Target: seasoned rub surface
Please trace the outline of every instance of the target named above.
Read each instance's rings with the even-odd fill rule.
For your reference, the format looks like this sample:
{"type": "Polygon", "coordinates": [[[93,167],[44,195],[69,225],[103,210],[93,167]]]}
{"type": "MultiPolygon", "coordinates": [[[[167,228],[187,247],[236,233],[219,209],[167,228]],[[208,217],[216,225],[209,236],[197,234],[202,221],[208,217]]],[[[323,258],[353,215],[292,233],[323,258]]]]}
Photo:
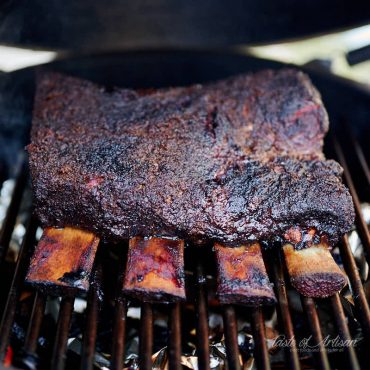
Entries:
{"type": "Polygon", "coordinates": [[[335,161],[325,161],[322,152],[323,139],[328,129],[328,120],[319,95],[306,75],[295,70],[286,69],[278,71],[263,71],[202,86],[139,91],[120,89],[109,91],[90,82],[53,73],[40,75],[35,101],[31,142],[28,148],[36,211],[44,226],[77,226],[94,232],[103,238],[114,241],[127,237],[162,235],[194,239],[211,239],[230,245],[235,245],[254,240],[270,240],[282,237],[291,227],[313,228],[333,241],[350,229],[354,217],[351,197],[341,181],[341,168],[335,161]]]}

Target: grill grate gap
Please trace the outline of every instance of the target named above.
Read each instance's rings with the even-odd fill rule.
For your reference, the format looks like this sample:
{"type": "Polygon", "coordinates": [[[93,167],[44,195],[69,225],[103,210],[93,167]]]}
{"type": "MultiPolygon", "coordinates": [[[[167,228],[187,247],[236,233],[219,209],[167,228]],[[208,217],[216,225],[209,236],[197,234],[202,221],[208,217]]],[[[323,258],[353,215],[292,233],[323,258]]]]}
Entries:
{"type": "Polygon", "coordinates": [[[203,268],[199,261],[196,271],[197,289],[196,303],[197,321],[196,333],[197,331],[197,349],[198,363],[199,369],[204,370],[210,370],[210,365],[209,338],[207,305],[206,286],[206,279],[204,275],[203,268]]]}

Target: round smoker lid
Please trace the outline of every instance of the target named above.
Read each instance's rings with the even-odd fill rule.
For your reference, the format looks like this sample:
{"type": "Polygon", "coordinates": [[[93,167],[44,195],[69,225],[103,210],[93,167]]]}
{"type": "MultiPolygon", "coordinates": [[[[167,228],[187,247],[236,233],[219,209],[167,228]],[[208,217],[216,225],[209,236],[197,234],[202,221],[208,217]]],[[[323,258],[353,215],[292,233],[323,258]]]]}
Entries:
{"type": "Polygon", "coordinates": [[[243,44],[252,44],[301,37],[366,23],[370,20],[370,2],[361,0],[228,0],[109,0],[105,1],[97,0],[32,0],[3,0],[0,5],[0,43],[36,48],[78,50],[84,49],[97,50],[113,50],[175,47],[180,48],[195,47],[212,48],[243,44]]]}

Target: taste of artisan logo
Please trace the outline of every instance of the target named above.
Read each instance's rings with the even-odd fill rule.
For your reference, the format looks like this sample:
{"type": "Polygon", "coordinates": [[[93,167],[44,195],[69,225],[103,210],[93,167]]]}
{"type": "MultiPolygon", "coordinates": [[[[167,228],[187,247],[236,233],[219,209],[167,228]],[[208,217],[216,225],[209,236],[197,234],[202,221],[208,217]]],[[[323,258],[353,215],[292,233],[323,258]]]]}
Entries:
{"type": "Polygon", "coordinates": [[[298,352],[311,352],[320,351],[323,345],[328,352],[339,352],[343,351],[347,347],[355,347],[359,341],[359,339],[343,340],[340,336],[332,337],[328,335],[319,342],[315,342],[312,336],[298,340],[294,337],[288,339],[282,335],[275,339],[272,346],[280,348],[287,348],[294,349],[294,344],[298,352]]]}

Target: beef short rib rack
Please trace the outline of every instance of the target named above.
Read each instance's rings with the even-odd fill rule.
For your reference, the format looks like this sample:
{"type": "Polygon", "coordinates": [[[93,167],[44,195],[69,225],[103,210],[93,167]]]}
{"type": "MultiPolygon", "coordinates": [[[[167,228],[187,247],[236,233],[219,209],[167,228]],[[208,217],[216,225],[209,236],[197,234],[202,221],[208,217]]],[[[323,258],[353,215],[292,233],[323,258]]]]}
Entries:
{"type": "MultiPolygon", "coordinates": [[[[172,255],[164,238],[181,238],[193,242],[215,241],[218,259],[220,301],[250,304],[273,303],[275,298],[269,284],[261,253],[254,254],[255,262],[243,261],[248,268],[240,285],[240,272],[220,265],[232,261],[234,253],[229,247],[247,248],[254,243],[289,243],[296,251],[288,261],[292,271],[305,255],[300,249],[313,246],[312,254],[323,252],[330,264],[334,264],[327,249],[352,227],[354,216],[352,199],[341,181],[342,169],[336,162],[325,160],[322,151],[323,139],[328,129],[328,119],[319,95],[306,75],[295,70],[286,69],[278,71],[266,71],[237,77],[207,85],[155,90],[108,90],[90,82],[53,73],[40,73],[35,101],[31,142],[28,148],[37,215],[44,226],[61,227],[71,226],[87,230],[102,239],[112,242],[135,237],[157,237],[158,247],[164,248],[164,254],[172,255]],[[250,287],[261,293],[261,277],[256,272],[261,270],[267,283],[263,296],[252,296],[250,287]],[[236,285],[240,291],[234,295],[224,290],[236,285]]],[[[346,284],[346,280],[340,270],[335,268],[318,274],[301,268],[296,288],[306,295],[320,297],[332,295],[346,284]],[[318,276],[323,289],[317,289],[318,276]]],[[[145,242],[135,255],[140,266],[152,268],[160,260],[147,249],[152,243],[145,242]],[[150,261],[151,266],[141,266],[150,261]]],[[[158,289],[152,287],[153,295],[144,287],[144,292],[134,274],[131,288],[126,280],[124,291],[153,300],[159,299],[158,289]]],[[[182,273],[183,265],[176,263],[171,268],[182,273]]],[[[173,296],[185,297],[180,283],[181,292],[173,296]]]]}
{"type": "Polygon", "coordinates": [[[189,87],[139,91],[114,89],[109,91],[90,82],[49,72],[40,76],[35,100],[31,143],[28,148],[36,211],[43,225],[60,227],[71,225],[92,231],[103,239],[112,241],[137,236],[169,236],[196,240],[205,239],[236,246],[246,242],[279,240],[297,227],[303,235],[309,228],[315,228],[318,240],[321,236],[333,243],[353,225],[354,213],[351,197],[341,181],[342,170],[336,162],[324,160],[322,150],[323,138],[328,129],[327,116],[319,95],[305,74],[294,70],[284,69],[279,71],[265,71],[233,78],[205,86],[197,85],[189,87]]]}
{"type": "MultiPolygon", "coordinates": [[[[197,248],[192,245],[185,248],[186,255],[185,264],[187,268],[186,280],[187,288],[187,304],[192,306],[193,292],[196,293],[196,304],[193,306],[199,317],[196,328],[196,333],[199,338],[197,346],[197,354],[200,368],[209,368],[201,364],[209,364],[206,296],[212,280],[205,279],[204,275],[190,265],[190,261],[195,263],[199,261],[200,266],[207,267],[212,264],[209,258],[198,259],[198,255],[194,253],[194,249],[212,255],[211,248],[197,248]],[[192,271],[197,271],[196,278],[196,287],[192,286],[192,271]]],[[[18,298],[23,285],[22,276],[26,275],[29,255],[27,251],[32,251],[33,241],[32,237],[36,232],[35,226],[32,222],[24,239],[24,245],[18,261],[15,277],[12,283],[8,300],[0,327],[0,336],[1,354],[5,352],[16,305],[19,306],[18,298]]],[[[277,309],[281,316],[279,320],[286,336],[295,339],[290,315],[291,305],[287,305],[286,286],[282,272],[280,258],[276,258],[279,251],[275,250],[264,255],[267,269],[274,285],[275,294],[278,299],[277,309]]],[[[84,332],[83,348],[81,352],[81,368],[91,368],[94,361],[94,353],[97,321],[104,320],[104,312],[97,312],[96,288],[92,279],[88,302],[86,326],[84,332]]],[[[359,309],[359,318],[366,332],[369,322],[368,307],[358,272],[346,237],[343,237],[343,244],[339,244],[345,263],[345,267],[354,290],[355,307],[359,309]]],[[[111,364],[111,369],[122,369],[125,358],[124,351],[128,341],[124,339],[126,316],[126,301],[118,296],[115,302],[115,314],[113,326],[112,341],[113,346],[111,364]]],[[[68,328],[71,317],[73,302],[69,296],[62,294],[63,298],[58,321],[58,329],[55,336],[55,349],[52,360],[53,365],[59,365],[52,368],[62,368],[66,348],[68,328]]],[[[226,306],[222,309],[224,313],[224,328],[228,364],[230,368],[239,368],[240,364],[237,338],[236,315],[240,320],[240,313],[248,311],[243,308],[235,313],[232,306],[226,306]]],[[[188,325],[177,304],[171,306],[170,317],[170,340],[168,351],[170,369],[179,368],[181,353],[181,329],[188,325]]],[[[251,323],[254,329],[253,336],[256,343],[254,353],[258,368],[269,369],[269,357],[266,346],[266,340],[264,330],[263,315],[260,309],[252,308],[251,323]]],[[[141,322],[142,326],[139,355],[141,359],[150,359],[152,352],[153,335],[157,336],[159,332],[151,327],[157,314],[152,312],[150,306],[145,303],[142,308],[141,322]]],[[[45,308],[45,296],[38,292],[35,297],[35,302],[25,343],[26,353],[35,353],[36,344],[40,327],[37,323],[43,321],[42,315],[45,308]]],[[[292,252],[291,243],[296,247],[294,250],[300,257],[301,247],[318,243],[316,233],[309,229],[302,234],[299,227],[292,227],[284,235],[284,244],[292,252]]],[[[318,300],[304,299],[303,309],[310,325],[308,329],[313,335],[315,340],[321,336],[321,330],[315,306],[323,304],[328,300],[318,300]]],[[[338,324],[341,337],[351,338],[338,294],[330,299],[333,309],[333,316],[338,324]],[[347,333],[343,332],[342,327],[347,327],[347,333]]],[[[286,364],[295,369],[300,369],[298,354],[292,346],[292,351],[287,351],[286,364]]],[[[320,348],[317,367],[324,368],[327,360],[325,348],[320,348]]],[[[350,368],[356,368],[356,355],[350,352],[355,350],[351,347],[347,351],[345,358],[350,360],[350,368]]],[[[214,247],[221,247],[226,261],[230,259],[231,253],[226,252],[231,249],[218,242],[214,247]]],[[[96,260],[97,264],[102,263],[100,252],[111,253],[109,246],[100,249],[96,260]]],[[[104,295],[104,304],[112,304],[111,295],[104,295]]],[[[117,277],[110,268],[110,259],[107,272],[107,276],[117,277]]],[[[117,294],[122,288],[122,281],[117,284],[117,294]]],[[[255,246],[256,242],[242,244],[242,246],[255,246]]],[[[140,368],[146,369],[151,367],[151,363],[145,367],[141,362],[140,368]]],[[[294,261],[286,259],[286,263],[296,265],[294,261]]],[[[243,259],[243,263],[248,267],[248,260],[243,259]]],[[[131,328],[129,322],[126,328],[128,333],[131,328]]],[[[241,244],[232,250],[241,250],[241,244]]],[[[149,242],[157,238],[142,239],[149,242]]],[[[63,235],[65,229],[57,229],[63,235]]],[[[348,178],[348,169],[346,169],[345,177],[348,178]]],[[[118,248],[124,255],[125,249],[118,248]]],[[[44,229],[44,236],[47,231],[53,229],[44,229]]],[[[7,217],[6,226],[10,222],[7,217]]],[[[209,301],[216,303],[211,297],[209,301]]],[[[139,240],[136,236],[132,241],[139,240]]],[[[351,194],[357,194],[351,189],[351,194]]],[[[227,278],[234,277],[229,274],[227,278]]],[[[181,241],[176,240],[181,246],[181,241]]],[[[239,272],[239,268],[233,270],[239,272]]],[[[251,264],[252,270],[255,265],[251,264]]],[[[339,357],[334,354],[334,358],[339,357]]]]}

